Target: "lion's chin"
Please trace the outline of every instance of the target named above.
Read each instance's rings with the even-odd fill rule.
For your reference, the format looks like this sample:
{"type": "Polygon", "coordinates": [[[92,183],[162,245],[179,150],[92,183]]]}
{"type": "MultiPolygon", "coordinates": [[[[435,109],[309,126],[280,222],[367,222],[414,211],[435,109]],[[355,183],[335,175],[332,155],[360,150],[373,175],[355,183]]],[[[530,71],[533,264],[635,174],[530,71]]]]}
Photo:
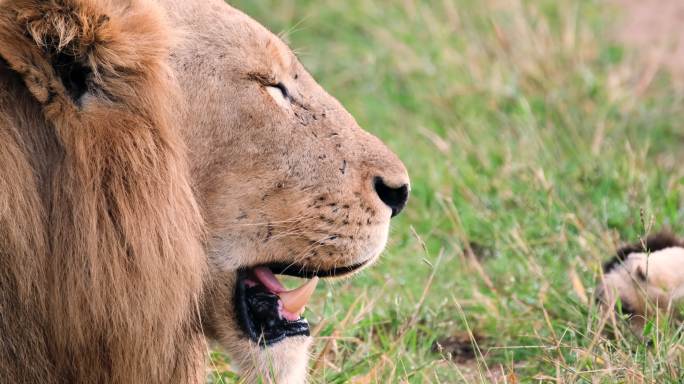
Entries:
{"type": "Polygon", "coordinates": [[[309,322],[301,316],[305,307],[313,293],[319,278],[329,278],[350,275],[370,264],[372,259],[364,262],[347,266],[337,267],[327,270],[316,270],[293,264],[276,263],[241,269],[238,273],[235,289],[234,302],[237,321],[245,334],[255,343],[262,347],[269,347],[291,337],[310,335],[309,322]],[[301,287],[289,291],[281,284],[276,275],[288,275],[308,279],[301,287]]]}
{"type": "Polygon", "coordinates": [[[312,342],[311,337],[301,336],[294,336],[267,348],[263,348],[253,345],[240,351],[235,360],[243,369],[241,373],[241,382],[250,383],[302,384],[306,382],[308,357],[308,350],[312,342]]]}

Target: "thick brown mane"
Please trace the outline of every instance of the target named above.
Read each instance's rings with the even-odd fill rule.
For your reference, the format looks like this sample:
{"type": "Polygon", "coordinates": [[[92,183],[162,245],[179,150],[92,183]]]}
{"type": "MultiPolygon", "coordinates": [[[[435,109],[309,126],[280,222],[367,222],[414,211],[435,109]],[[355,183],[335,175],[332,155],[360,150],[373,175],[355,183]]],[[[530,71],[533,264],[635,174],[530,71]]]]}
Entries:
{"type": "Polygon", "coordinates": [[[0,8],[0,116],[0,335],[0,376],[3,382],[25,383],[82,382],[86,383],[188,382],[203,376],[203,339],[198,329],[197,308],[205,267],[200,240],[201,220],[190,187],[183,146],[167,114],[173,89],[164,66],[169,34],[158,11],[135,1],[117,8],[102,0],[55,0],[51,1],[5,1],[0,8]]]}

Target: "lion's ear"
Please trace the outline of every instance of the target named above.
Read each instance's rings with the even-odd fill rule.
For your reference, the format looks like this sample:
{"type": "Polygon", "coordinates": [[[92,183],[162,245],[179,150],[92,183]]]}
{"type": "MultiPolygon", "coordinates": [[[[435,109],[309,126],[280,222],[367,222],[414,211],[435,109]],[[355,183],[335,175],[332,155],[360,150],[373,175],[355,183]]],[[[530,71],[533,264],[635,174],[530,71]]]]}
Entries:
{"type": "Polygon", "coordinates": [[[12,69],[21,75],[32,94],[42,104],[65,103],[79,108],[84,95],[89,94],[108,101],[127,100],[136,89],[136,81],[147,77],[143,74],[162,60],[167,51],[167,40],[159,12],[154,8],[144,6],[135,0],[112,2],[105,0],[7,0],[0,5],[0,58],[4,59],[12,69]]]}

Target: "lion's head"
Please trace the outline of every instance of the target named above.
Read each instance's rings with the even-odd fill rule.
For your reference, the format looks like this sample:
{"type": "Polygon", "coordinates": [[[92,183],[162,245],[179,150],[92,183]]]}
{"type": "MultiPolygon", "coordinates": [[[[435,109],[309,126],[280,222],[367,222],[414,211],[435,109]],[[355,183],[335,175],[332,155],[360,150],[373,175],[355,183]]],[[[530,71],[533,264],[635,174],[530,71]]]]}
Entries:
{"type": "Polygon", "coordinates": [[[332,273],[373,262],[385,245],[390,218],[403,208],[408,194],[408,176],[401,161],[375,137],[361,129],[349,113],[316,83],[289,48],[277,37],[246,15],[217,1],[172,1],[174,28],[185,32],[184,39],[172,52],[172,64],[183,95],[178,111],[189,154],[195,188],[207,222],[212,262],[224,270],[267,264],[293,265],[288,269],[292,274],[332,273]]]}
{"type": "Polygon", "coordinates": [[[409,180],[403,164],[378,139],[362,130],[341,105],[315,82],[289,48],[278,38],[255,21],[218,0],[15,0],[0,2],[0,252],[0,334],[9,335],[0,345],[0,374],[15,381],[73,382],[187,382],[201,379],[202,335],[220,340],[251,376],[263,374],[281,382],[304,380],[309,329],[301,312],[314,284],[287,293],[275,275],[286,274],[312,279],[349,275],[375,262],[386,243],[390,218],[402,210],[408,198],[409,180]]]}
{"type": "MultiPolygon", "coordinates": [[[[306,327],[298,323],[261,330],[263,323],[250,318],[254,313],[236,315],[234,302],[253,299],[233,295],[244,282],[259,282],[254,267],[266,267],[273,272],[304,277],[345,275],[372,264],[385,246],[390,219],[403,208],[408,196],[408,176],[401,161],[375,137],[362,130],[348,112],[316,83],[289,48],[276,36],[247,16],[218,1],[171,1],[171,15],[175,29],[185,32],[180,44],[174,49],[172,63],[184,97],[178,109],[182,118],[183,135],[188,146],[194,184],[207,224],[207,247],[212,269],[216,272],[209,311],[209,327],[236,355],[251,360],[268,351],[255,346],[259,343],[283,349],[279,344],[295,343],[282,338],[308,333],[306,327]],[[248,344],[257,354],[245,354],[248,344]]],[[[297,356],[289,356],[280,363],[292,365],[297,356]]],[[[247,295],[261,292],[257,287],[246,291],[247,295]]]]}

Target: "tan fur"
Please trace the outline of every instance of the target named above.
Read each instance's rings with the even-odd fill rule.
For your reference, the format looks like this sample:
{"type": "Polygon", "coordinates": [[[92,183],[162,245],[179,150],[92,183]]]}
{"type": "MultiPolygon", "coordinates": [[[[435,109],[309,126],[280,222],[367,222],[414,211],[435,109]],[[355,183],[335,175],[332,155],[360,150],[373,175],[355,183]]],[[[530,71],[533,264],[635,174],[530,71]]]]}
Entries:
{"type": "Polygon", "coordinates": [[[388,185],[397,187],[409,183],[404,166],[378,139],[363,131],[338,102],[319,87],[283,42],[250,18],[217,0],[108,1],[104,0],[6,0],[0,3],[0,315],[0,377],[9,382],[200,383],[204,372],[204,334],[221,342],[243,368],[245,378],[296,384],[305,380],[309,337],[291,338],[268,348],[257,347],[239,329],[232,309],[237,269],[271,262],[294,263],[315,270],[374,263],[386,242],[391,210],[377,197],[372,180],[381,176],[388,185]],[[68,74],[89,69],[86,93],[73,92],[79,81],[68,74]],[[267,85],[285,84],[293,99],[284,104],[267,85]]]}
{"type": "Polygon", "coordinates": [[[378,198],[373,188],[373,177],[382,176],[389,185],[398,186],[409,181],[402,162],[376,138],[362,130],[340,104],[317,84],[282,41],[253,20],[219,1],[195,1],[163,0],[175,29],[183,33],[180,44],[175,48],[172,64],[184,96],[178,107],[189,151],[196,191],[207,223],[209,257],[212,271],[203,308],[205,329],[210,336],[219,340],[238,361],[246,375],[262,375],[276,382],[302,382],[305,374],[308,343],[286,340],[277,348],[262,350],[244,337],[235,320],[232,301],[236,268],[278,261],[306,265],[314,269],[328,269],[376,260],[387,239],[390,211],[378,198]],[[264,85],[284,83],[295,99],[287,109],[271,96],[264,85]]]}
{"type": "Polygon", "coordinates": [[[612,309],[619,298],[624,312],[631,315],[630,322],[635,330],[640,331],[648,318],[655,318],[656,312],[661,310],[661,314],[679,315],[675,310],[684,298],[684,248],[677,246],[673,246],[657,250],[651,253],[635,252],[627,255],[621,264],[616,265],[606,273],[598,288],[598,296],[605,305],[612,309]]]}

